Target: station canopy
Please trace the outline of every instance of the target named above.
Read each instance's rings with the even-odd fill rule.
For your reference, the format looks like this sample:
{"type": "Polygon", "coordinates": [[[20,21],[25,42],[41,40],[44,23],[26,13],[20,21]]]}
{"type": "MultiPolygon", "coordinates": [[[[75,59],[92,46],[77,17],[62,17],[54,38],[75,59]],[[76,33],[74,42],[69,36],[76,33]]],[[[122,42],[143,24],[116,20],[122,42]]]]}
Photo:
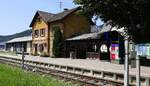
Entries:
{"type": "Polygon", "coordinates": [[[80,40],[93,39],[98,39],[100,34],[102,34],[106,32],[115,31],[116,31],[122,35],[123,35],[123,31],[124,33],[123,29],[125,28],[120,28],[118,29],[117,27],[113,27],[109,24],[105,23],[107,24],[103,24],[100,28],[97,29],[100,29],[96,31],[98,32],[94,32],[82,34],[71,38],[66,39],[66,41],[76,40],[80,40]]]}
{"type": "Polygon", "coordinates": [[[24,37],[15,38],[11,40],[10,40],[7,42],[5,43],[10,43],[21,42],[25,42],[32,41],[32,36],[26,36],[24,37]]]}

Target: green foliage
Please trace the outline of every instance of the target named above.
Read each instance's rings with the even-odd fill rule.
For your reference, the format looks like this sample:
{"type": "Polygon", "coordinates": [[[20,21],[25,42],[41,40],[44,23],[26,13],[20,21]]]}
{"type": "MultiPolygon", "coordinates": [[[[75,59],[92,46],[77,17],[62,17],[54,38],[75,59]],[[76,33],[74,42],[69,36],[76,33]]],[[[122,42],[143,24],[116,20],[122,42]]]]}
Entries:
{"type": "Polygon", "coordinates": [[[39,56],[39,54],[37,53],[33,54],[32,52],[31,55],[35,56],[39,56]]]}
{"type": "Polygon", "coordinates": [[[46,77],[44,77],[40,75],[33,73],[29,72],[25,72],[21,70],[18,68],[11,67],[7,65],[0,64],[0,86],[73,86],[73,85],[65,83],[61,81],[57,80],[54,78],[50,76],[46,77]]]}
{"type": "Polygon", "coordinates": [[[59,27],[52,28],[54,29],[54,34],[53,47],[53,51],[54,57],[60,57],[62,48],[62,44],[63,40],[62,34],[59,27]]]}
{"type": "Polygon", "coordinates": [[[135,39],[140,39],[147,40],[145,39],[146,37],[144,36],[150,36],[150,17],[150,0],[74,0],[74,3],[81,6],[84,13],[86,13],[91,16],[96,15],[98,15],[101,19],[101,20],[105,22],[110,21],[112,21],[112,25],[122,27],[127,27],[130,35],[133,35],[133,38],[137,41],[139,41],[135,39]]]}

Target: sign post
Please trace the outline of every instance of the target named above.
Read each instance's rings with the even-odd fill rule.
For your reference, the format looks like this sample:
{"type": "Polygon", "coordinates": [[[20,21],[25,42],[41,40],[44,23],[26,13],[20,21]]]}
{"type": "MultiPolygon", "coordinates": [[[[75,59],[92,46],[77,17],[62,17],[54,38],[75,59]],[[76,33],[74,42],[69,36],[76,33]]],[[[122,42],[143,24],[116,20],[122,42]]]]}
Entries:
{"type": "Polygon", "coordinates": [[[140,83],[140,60],[139,56],[138,56],[136,51],[135,50],[135,45],[133,41],[131,39],[130,46],[130,56],[131,64],[131,68],[136,68],[137,73],[136,71],[137,74],[136,75],[136,86],[141,86],[140,83]]]}
{"type": "Polygon", "coordinates": [[[130,56],[131,68],[136,68],[136,62],[137,52],[135,51],[131,51],[130,54],[130,56]]]}

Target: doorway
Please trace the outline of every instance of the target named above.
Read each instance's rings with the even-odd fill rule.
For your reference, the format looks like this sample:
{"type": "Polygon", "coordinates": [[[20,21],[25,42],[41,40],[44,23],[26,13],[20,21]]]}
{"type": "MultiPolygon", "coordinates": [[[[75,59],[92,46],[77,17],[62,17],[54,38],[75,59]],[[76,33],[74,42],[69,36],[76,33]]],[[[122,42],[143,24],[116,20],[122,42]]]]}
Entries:
{"type": "Polygon", "coordinates": [[[38,47],[36,43],[34,46],[35,50],[34,48],[35,52],[33,53],[38,54],[37,52],[38,48],[37,50],[38,47]]]}

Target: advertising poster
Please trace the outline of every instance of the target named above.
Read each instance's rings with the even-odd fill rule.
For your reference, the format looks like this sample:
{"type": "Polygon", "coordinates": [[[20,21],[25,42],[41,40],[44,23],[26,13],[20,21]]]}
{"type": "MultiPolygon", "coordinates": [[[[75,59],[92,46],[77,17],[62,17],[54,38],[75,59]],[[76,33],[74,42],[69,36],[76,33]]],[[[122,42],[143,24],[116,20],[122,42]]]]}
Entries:
{"type": "Polygon", "coordinates": [[[140,44],[136,45],[137,56],[138,55],[145,57],[146,55],[146,57],[150,56],[150,45],[148,44],[140,44]]]}
{"type": "Polygon", "coordinates": [[[119,44],[111,44],[110,49],[110,58],[111,60],[115,60],[119,59],[119,44]]]}

